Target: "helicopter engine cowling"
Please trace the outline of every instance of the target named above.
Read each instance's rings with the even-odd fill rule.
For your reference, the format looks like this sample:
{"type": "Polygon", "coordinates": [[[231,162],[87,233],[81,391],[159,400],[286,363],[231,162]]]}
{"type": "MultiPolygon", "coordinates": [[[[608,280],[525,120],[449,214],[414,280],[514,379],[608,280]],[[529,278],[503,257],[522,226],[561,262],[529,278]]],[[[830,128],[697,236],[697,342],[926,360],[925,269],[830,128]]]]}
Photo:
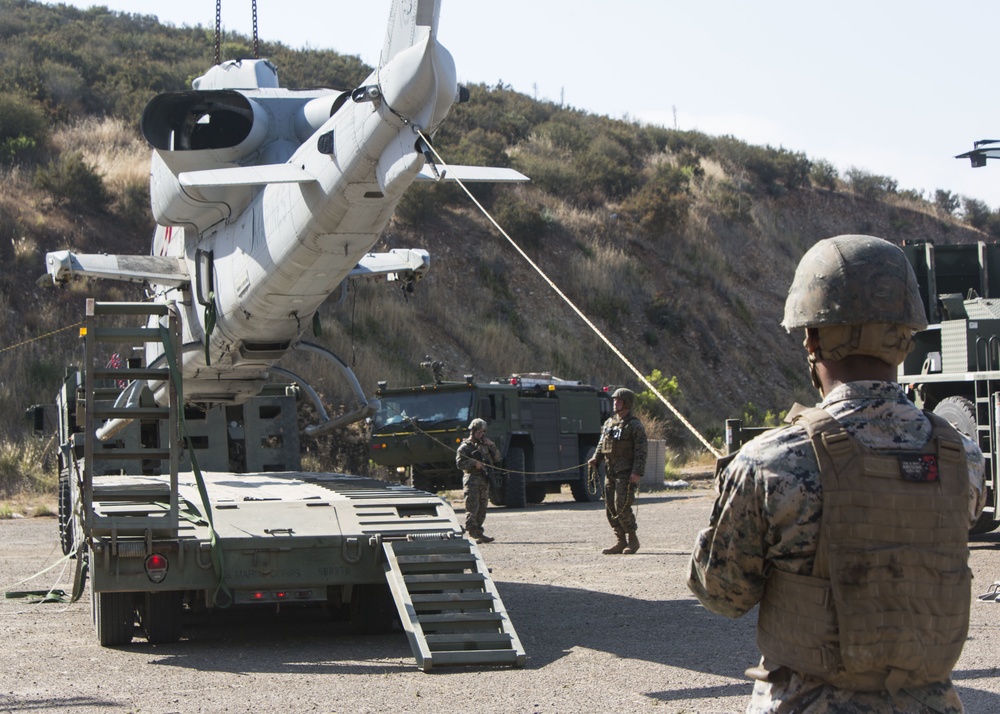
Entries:
{"type": "Polygon", "coordinates": [[[258,103],[235,90],[173,92],[157,95],[145,108],[141,121],[142,133],[154,150],[152,165],[151,204],[155,220],[159,225],[190,226],[200,233],[213,224],[237,214],[250,202],[251,188],[246,186],[229,186],[210,188],[183,187],[177,177],[183,172],[225,168],[240,165],[254,156],[270,133],[270,115],[258,103]]]}

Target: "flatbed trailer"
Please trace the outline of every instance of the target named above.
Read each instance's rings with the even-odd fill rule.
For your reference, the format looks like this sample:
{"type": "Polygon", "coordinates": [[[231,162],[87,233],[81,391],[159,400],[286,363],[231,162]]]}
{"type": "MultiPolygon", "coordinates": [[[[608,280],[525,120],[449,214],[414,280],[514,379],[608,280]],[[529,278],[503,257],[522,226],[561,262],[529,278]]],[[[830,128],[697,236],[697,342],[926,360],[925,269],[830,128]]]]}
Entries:
{"type": "Polygon", "coordinates": [[[355,475],[304,472],[300,469],[295,389],[282,388],[238,405],[184,405],[170,365],[142,365],[139,359],[107,359],[101,344],[177,338],[170,305],[89,302],[84,372],[71,368],[56,401],[60,441],[60,535],[63,551],[78,558],[76,597],[89,574],[95,630],[101,646],[125,646],[139,633],[152,643],[177,642],[187,610],[314,605],[347,612],[362,631],[384,633],[402,624],[420,668],[467,664],[523,665],[526,657],[479,550],[464,534],[451,506],[436,495],[355,475]],[[100,324],[107,319],[144,312],[151,318],[145,331],[100,324]],[[152,405],[151,391],[165,388],[172,395],[166,407],[152,405]]]}

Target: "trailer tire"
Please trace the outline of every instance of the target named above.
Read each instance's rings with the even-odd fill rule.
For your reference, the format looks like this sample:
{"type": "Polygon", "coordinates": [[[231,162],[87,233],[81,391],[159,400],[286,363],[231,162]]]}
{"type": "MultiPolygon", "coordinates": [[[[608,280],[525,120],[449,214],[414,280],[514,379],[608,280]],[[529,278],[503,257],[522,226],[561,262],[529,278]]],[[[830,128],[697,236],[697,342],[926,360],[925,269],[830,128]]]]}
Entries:
{"type": "Polygon", "coordinates": [[[597,468],[595,481],[591,483],[589,475],[589,461],[596,453],[596,446],[588,449],[581,449],[581,462],[579,478],[570,484],[572,494],[576,502],[593,502],[600,501],[604,494],[604,480],[603,465],[597,468]]]}
{"type": "MultiPolygon", "coordinates": [[[[958,430],[973,440],[977,439],[977,427],[975,406],[968,398],[960,396],[952,396],[941,400],[934,409],[934,413],[946,419],[958,430]]],[[[991,532],[1000,527],[1000,521],[995,518],[995,512],[983,512],[969,531],[970,535],[979,535],[991,532]]]]}
{"type": "Polygon", "coordinates": [[[69,555],[73,550],[75,544],[74,519],[72,508],[72,487],[69,470],[65,468],[60,468],[58,483],[58,523],[61,549],[64,555],[69,555]]]}
{"type": "Polygon", "coordinates": [[[399,621],[398,612],[391,592],[387,584],[363,584],[354,586],[350,604],[351,623],[360,634],[383,634],[391,632],[399,621]]]}
{"type": "Polygon", "coordinates": [[[179,591],[169,591],[165,592],[146,592],[138,610],[140,626],[145,633],[147,639],[150,644],[168,644],[177,642],[181,636],[181,624],[183,608],[183,593],[179,591]]]}
{"type": "Polygon", "coordinates": [[[519,447],[511,447],[508,452],[507,458],[505,463],[503,504],[509,508],[524,508],[527,502],[525,480],[525,457],[523,449],[519,447]]]}
{"type": "Polygon", "coordinates": [[[91,599],[94,624],[99,643],[103,647],[113,647],[129,644],[132,640],[134,632],[135,614],[135,601],[132,593],[116,592],[95,593],[92,588],[92,595],[91,599]]]}

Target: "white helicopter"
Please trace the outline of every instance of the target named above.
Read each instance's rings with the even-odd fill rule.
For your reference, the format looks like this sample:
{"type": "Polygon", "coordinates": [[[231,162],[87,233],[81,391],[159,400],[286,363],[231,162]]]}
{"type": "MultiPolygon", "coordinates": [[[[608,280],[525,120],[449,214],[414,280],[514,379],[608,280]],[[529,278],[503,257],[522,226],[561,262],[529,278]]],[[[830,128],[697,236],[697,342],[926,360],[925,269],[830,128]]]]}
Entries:
{"type": "MultiPolygon", "coordinates": [[[[153,150],[150,187],[152,210],[157,224],[150,256],[121,256],[54,252],[46,254],[47,272],[39,282],[62,284],[77,276],[147,282],[154,301],[175,301],[181,309],[183,346],[179,361],[186,401],[212,404],[239,403],[259,393],[272,370],[288,373],[274,364],[291,349],[306,349],[326,356],[351,384],[361,406],[355,411],[310,429],[312,434],[369,416],[373,411],[350,368],[332,352],[302,339],[320,305],[353,278],[377,276],[414,283],[428,271],[429,255],[422,249],[369,253],[405,191],[415,180],[524,181],[528,178],[511,169],[453,166],[439,173],[426,142],[456,102],[468,99],[468,92],[458,85],[454,60],[437,38],[440,0],[393,0],[384,44],[376,70],[354,91],[280,89],[276,67],[265,59],[235,60],[218,64],[193,82],[193,90],[160,94],[144,109],[140,128],[153,150]]],[[[123,405],[137,404],[143,384],[132,384],[118,400],[123,405]]],[[[147,348],[146,365],[153,366],[165,358],[159,345],[147,348]]],[[[101,438],[108,438],[130,420],[117,420],[102,427],[101,438]]],[[[149,384],[157,401],[163,402],[162,384],[149,384]]],[[[316,394],[299,379],[317,404],[316,394]]]]}

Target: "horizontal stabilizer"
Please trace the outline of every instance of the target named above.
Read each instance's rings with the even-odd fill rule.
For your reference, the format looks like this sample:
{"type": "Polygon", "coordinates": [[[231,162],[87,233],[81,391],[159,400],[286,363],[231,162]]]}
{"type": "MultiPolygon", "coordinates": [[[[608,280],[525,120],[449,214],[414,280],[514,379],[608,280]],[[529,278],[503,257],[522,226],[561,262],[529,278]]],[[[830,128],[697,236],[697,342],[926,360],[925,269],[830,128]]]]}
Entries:
{"type": "Polygon", "coordinates": [[[479,182],[520,182],[531,181],[528,177],[513,169],[505,168],[455,165],[449,165],[441,171],[442,176],[439,178],[430,164],[425,164],[418,175],[416,181],[459,180],[470,183],[479,182]]]}
{"type": "Polygon", "coordinates": [[[412,281],[421,279],[429,268],[429,255],[427,251],[422,249],[393,249],[385,253],[369,253],[362,257],[358,264],[349,274],[349,278],[374,278],[383,277],[389,282],[397,280],[412,281]]]}
{"type": "Polygon", "coordinates": [[[154,284],[179,286],[187,283],[190,279],[185,262],[182,258],[150,256],[107,255],[101,254],[76,254],[69,251],[47,252],[46,259],[47,275],[39,279],[39,284],[48,283],[47,276],[51,276],[51,283],[62,284],[77,276],[81,277],[111,279],[132,282],[149,282],[154,284]]]}
{"type": "Polygon", "coordinates": [[[282,183],[304,183],[315,181],[315,177],[307,173],[300,165],[287,164],[276,164],[181,172],[177,178],[182,186],[200,188],[235,186],[253,186],[282,183]]]}

